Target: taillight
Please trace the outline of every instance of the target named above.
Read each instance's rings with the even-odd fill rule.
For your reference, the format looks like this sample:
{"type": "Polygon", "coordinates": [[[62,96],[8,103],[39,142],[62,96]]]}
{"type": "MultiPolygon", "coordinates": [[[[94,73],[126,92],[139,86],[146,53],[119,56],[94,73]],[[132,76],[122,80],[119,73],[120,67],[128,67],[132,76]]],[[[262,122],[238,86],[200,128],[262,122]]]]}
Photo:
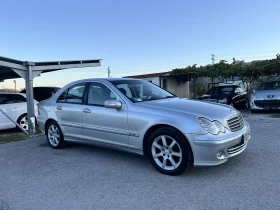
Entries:
{"type": "Polygon", "coordinates": [[[40,115],[39,104],[40,103],[35,104],[37,105],[38,113],[38,115],[40,115]]]}

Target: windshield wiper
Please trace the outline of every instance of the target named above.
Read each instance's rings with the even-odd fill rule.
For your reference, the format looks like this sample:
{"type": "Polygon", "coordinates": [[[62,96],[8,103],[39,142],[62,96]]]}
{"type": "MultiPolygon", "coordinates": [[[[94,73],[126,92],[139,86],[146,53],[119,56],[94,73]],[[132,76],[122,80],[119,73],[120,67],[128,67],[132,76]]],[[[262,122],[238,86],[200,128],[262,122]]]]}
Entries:
{"type": "Polygon", "coordinates": [[[163,98],[160,99],[169,98],[177,98],[177,96],[167,96],[163,98]]]}

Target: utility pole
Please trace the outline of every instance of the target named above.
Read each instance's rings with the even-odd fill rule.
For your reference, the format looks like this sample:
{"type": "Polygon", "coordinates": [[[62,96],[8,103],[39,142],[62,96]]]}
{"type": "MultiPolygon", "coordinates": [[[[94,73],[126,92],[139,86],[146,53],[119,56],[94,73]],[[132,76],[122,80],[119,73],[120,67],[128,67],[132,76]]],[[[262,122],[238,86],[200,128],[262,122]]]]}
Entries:
{"type": "Polygon", "coordinates": [[[13,81],[15,84],[15,93],[16,91],[16,80],[13,80],[13,81]]]}
{"type": "Polygon", "coordinates": [[[110,75],[111,71],[109,66],[107,70],[108,70],[108,78],[110,78],[110,75]]]}
{"type": "Polygon", "coordinates": [[[212,65],[214,65],[215,57],[214,59],[214,54],[210,55],[212,56],[211,61],[212,59],[212,65]]]}
{"type": "MultiPolygon", "coordinates": [[[[214,59],[214,54],[210,55],[212,56],[211,61],[212,59],[212,65],[214,65],[215,57],[214,59]]],[[[212,88],[214,85],[214,78],[212,76],[212,88]]]]}

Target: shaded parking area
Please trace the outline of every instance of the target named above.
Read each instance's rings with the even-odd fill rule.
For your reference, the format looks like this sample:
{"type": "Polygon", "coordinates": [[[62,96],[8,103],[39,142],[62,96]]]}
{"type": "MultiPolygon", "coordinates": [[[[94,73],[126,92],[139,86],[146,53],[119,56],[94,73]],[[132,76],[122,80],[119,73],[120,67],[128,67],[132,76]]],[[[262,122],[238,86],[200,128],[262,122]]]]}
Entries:
{"type": "Polygon", "coordinates": [[[244,153],[219,166],[211,167],[192,168],[180,176],[174,177],[162,175],[156,171],[145,157],[97,147],[80,145],[70,145],[61,150],[53,150],[47,144],[45,137],[39,137],[29,140],[0,145],[0,168],[1,172],[0,185],[0,208],[19,209],[171,209],[280,209],[279,199],[280,195],[280,143],[279,138],[280,134],[279,121],[261,123],[257,122],[251,122],[252,137],[247,149],[244,153]]]}

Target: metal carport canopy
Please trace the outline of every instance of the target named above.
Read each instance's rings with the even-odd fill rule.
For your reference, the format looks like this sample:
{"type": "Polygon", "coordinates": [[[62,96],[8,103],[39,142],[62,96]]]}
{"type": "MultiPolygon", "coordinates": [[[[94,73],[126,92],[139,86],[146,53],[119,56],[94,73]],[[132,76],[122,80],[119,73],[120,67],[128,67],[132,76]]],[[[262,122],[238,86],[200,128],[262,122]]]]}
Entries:
{"type": "Polygon", "coordinates": [[[34,105],[33,88],[33,79],[40,74],[59,70],[77,68],[94,67],[101,66],[100,59],[90,60],[84,60],[62,61],[40,62],[21,61],[0,56],[0,81],[8,79],[21,78],[25,79],[26,88],[27,104],[28,128],[28,132],[29,136],[34,135],[35,121],[34,105]]]}

